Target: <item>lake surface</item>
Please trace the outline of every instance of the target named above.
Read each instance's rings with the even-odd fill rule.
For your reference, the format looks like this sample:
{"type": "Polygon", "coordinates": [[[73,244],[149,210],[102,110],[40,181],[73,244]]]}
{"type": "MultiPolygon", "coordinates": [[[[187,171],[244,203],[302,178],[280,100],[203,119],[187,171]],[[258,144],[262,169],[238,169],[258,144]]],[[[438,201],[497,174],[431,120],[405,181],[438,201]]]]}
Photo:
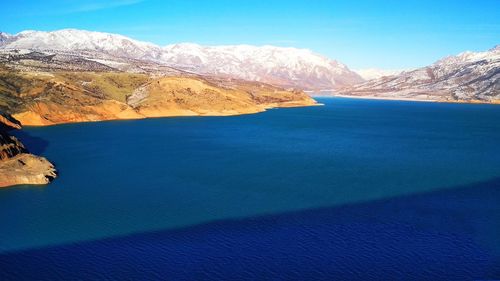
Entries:
{"type": "Polygon", "coordinates": [[[188,117],[72,124],[40,128],[26,128],[17,134],[31,151],[47,157],[57,166],[61,176],[46,187],[19,186],[0,190],[0,280],[241,280],[279,280],[386,279],[409,280],[436,279],[447,280],[500,279],[500,106],[324,98],[320,107],[275,109],[259,114],[228,117],[188,117]]]}

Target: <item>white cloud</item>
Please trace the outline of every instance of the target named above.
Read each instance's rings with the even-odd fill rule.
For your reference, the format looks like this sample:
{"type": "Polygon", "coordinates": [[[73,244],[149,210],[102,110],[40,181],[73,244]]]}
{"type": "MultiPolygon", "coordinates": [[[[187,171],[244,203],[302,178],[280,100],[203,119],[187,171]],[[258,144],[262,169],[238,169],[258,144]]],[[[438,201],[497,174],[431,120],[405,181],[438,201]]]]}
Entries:
{"type": "Polygon", "coordinates": [[[102,1],[86,3],[80,5],[75,7],[71,7],[67,10],[63,10],[63,13],[74,13],[94,11],[113,8],[117,7],[126,6],[137,4],[144,1],[145,0],[116,0],[114,1],[102,1]]]}
{"type": "Polygon", "coordinates": [[[119,7],[128,6],[141,3],[147,0],[114,0],[106,1],[92,0],[90,1],[66,1],[57,5],[48,3],[48,5],[40,7],[31,6],[31,11],[24,11],[22,16],[46,16],[63,15],[96,11],[115,8],[119,7]]]}

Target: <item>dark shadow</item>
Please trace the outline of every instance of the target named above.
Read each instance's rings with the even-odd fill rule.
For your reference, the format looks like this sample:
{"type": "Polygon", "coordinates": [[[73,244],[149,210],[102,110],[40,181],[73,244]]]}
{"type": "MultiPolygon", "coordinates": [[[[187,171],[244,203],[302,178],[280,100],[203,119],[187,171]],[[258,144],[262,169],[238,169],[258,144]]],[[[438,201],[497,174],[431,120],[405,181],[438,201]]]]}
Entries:
{"type": "Polygon", "coordinates": [[[33,154],[38,155],[42,154],[46,149],[48,147],[49,143],[48,141],[39,137],[33,136],[23,130],[12,130],[9,132],[12,136],[13,135],[19,139],[23,144],[28,151],[33,154]]]}
{"type": "Polygon", "coordinates": [[[0,280],[289,280],[483,280],[500,278],[500,178],[486,182],[427,193],[337,207],[310,210],[236,220],[221,221],[175,230],[165,230],[9,253],[0,254],[0,280]]]}

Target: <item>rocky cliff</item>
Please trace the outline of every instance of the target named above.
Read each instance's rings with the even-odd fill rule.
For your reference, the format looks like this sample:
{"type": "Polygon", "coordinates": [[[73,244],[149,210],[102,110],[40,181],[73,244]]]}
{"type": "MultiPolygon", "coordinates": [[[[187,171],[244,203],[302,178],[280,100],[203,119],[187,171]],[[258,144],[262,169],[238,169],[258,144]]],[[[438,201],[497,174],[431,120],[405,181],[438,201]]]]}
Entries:
{"type": "Polygon", "coordinates": [[[0,114],[0,187],[24,184],[47,184],[56,177],[56,171],[53,165],[45,158],[30,154],[21,142],[16,138],[8,134],[8,130],[15,128],[20,128],[19,123],[10,117],[0,114]]]}

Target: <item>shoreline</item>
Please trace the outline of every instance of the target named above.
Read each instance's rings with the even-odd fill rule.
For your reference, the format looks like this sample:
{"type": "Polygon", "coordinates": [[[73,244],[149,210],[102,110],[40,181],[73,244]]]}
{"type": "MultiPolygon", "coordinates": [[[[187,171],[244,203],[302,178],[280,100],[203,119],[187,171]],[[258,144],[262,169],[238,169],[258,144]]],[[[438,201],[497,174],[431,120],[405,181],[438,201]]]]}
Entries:
{"type": "Polygon", "coordinates": [[[316,98],[350,98],[354,99],[375,100],[401,101],[411,102],[415,102],[438,103],[461,104],[481,104],[500,105],[500,101],[487,102],[478,100],[469,100],[471,101],[463,100],[444,100],[422,99],[411,98],[397,97],[391,97],[369,96],[356,96],[337,94],[333,94],[329,95],[310,95],[311,97],[316,98]]]}
{"type": "MultiPolygon", "coordinates": [[[[109,119],[87,120],[80,120],[60,122],[49,124],[25,124],[21,121],[22,127],[48,127],[60,125],[70,124],[89,123],[93,123],[111,121],[120,121],[139,120],[160,118],[181,117],[225,117],[246,115],[263,113],[264,112],[271,109],[290,108],[306,107],[323,106],[324,104],[318,102],[311,97],[315,103],[309,104],[302,104],[295,102],[297,101],[286,102],[279,104],[274,105],[264,106],[259,110],[246,112],[230,113],[226,113],[220,112],[212,114],[212,113],[181,114],[150,115],[152,116],[143,115],[138,118],[113,118],[109,119]]],[[[19,119],[17,114],[13,114],[12,116],[17,119],[19,119]]]]}
{"type": "MultiPolygon", "coordinates": [[[[44,186],[48,184],[57,177],[57,172],[53,164],[43,157],[31,154],[28,151],[0,161],[0,169],[8,173],[0,176],[0,189],[23,185],[44,186]]],[[[204,113],[181,115],[147,116],[140,118],[120,118],[96,120],[82,120],[71,122],[62,122],[53,124],[25,125],[19,126],[18,130],[22,130],[22,127],[46,127],[59,125],[97,122],[114,121],[140,120],[158,118],[181,117],[218,117],[235,116],[251,114],[256,114],[264,112],[270,109],[289,108],[316,106],[322,106],[323,104],[317,102],[314,98],[310,98],[315,102],[310,104],[293,101],[266,105],[253,112],[245,112],[225,114],[221,112],[218,114],[202,114],[204,113]]]]}

